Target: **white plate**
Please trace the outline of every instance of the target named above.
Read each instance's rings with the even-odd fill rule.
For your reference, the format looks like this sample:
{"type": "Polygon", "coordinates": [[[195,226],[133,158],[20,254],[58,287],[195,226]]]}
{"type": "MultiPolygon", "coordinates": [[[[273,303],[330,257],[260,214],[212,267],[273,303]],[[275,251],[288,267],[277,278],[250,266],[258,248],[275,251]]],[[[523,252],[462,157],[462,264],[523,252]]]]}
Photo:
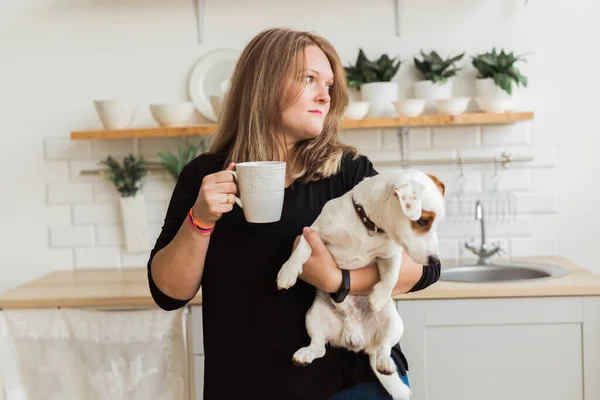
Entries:
{"type": "Polygon", "coordinates": [[[204,55],[195,65],[190,75],[188,86],[189,96],[195,107],[200,114],[211,121],[216,122],[217,118],[210,101],[210,96],[214,95],[219,96],[224,95],[228,87],[229,81],[234,68],[240,54],[239,50],[231,49],[218,49],[210,52],[204,55]]]}

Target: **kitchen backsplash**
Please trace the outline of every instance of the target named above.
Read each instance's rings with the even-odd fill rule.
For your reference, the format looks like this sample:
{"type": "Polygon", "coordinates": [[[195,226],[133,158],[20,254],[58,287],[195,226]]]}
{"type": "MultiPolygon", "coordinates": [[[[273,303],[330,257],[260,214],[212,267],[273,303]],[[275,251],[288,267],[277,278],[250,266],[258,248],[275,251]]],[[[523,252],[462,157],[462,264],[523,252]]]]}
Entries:
{"type": "MultiPolygon", "coordinates": [[[[462,178],[458,165],[436,166],[420,165],[412,167],[436,174],[446,185],[449,217],[439,226],[440,248],[442,259],[474,258],[463,251],[465,241],[475,237],[477,243],[480,237],[480,224],[474,217],[474,201],[479,195],[488,200],[495,186],[495,172],[499,179],[497,188],[500,193],[511,193],[514,213],[507,215],[505,202],[486,202],[486,241],[500,242],[508,257],[556,255],[558,246],[556,234],[543,228],[558,212],[558,198],[552,184],[556,162],[556,148],[532,146],[532,130],[536,121],[505,125],[416,128],[411,129],[408,136],[408,156],[411,160],[465,157],[496,157],[506,151],[515,156],[534,156],[534,161],[525,163],[515,163],[506,169],[489,164],[464,165],[462,178]],[[462,197],[458,197],[461,181],[463,185],[462,197]]],[[[51,262],[58,264],[54,268],[125,267],[141,267],[146,265],[149,252],[130,254],[125,250],[119,210],[119,197],[113,185],[99,176],[80,176],[80,170],[99,169],[98,161],[110,155],[120,158],[132,152],[137,152],[147,159],[156,161],[156,153],[166,148],[175,149],[174,139],[103,140],[95,141],[79,141],[66,138],[45,138],[44,147],[48,241],[51,249],[51,262]]],[[[343,141],[358,147],[361,153],[369,156],[378,170],[401,167],[379,167],[378,162],[400,160],[399,147],[395,128],[378,130],[349,130],[342,134],[343,141]]],[[[164,216],[174,185],[172,178],[165,173],[153,173],[145,179],[143,188],[150,234],[149,247],[153,246],[161,228],[164,216]]]]}

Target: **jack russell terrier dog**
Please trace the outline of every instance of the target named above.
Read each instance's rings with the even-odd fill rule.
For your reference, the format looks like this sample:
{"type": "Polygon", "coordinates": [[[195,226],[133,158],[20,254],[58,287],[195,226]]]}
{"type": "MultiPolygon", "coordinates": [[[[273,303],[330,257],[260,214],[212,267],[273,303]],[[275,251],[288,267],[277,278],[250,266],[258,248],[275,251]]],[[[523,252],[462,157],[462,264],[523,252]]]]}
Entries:
{"type": "MultiPolygon", "coordinates": [[[[315,359],[325,356],[327,343],[357,352],[363,350],[369,357],[371,367],[384,387],[394,399],[405,400],[411,398],[412,392],[401,380],[391,355],[391,348],[399,342],[404,331],[404,325],[395,307],[391,296],[398,279],[401,266],[403,248],[414,262],[426,265],[439,264],[437,230],[438,223],[445,215],[444,197],[445,188],[438,178],[420,171],[408,169],[382,173],[362,181],[343,196],[328,201],[310,228],[317,232],[341,270],[351,270],[361,268],[375,261],[381,278],[368,296],[347,296],[340,304],[334,301],[329,294],[319,291],[306,317],[306,327],[311,340],[310,345],[299,349],[293,356],[293,363],[300,365],[308,365],[315,359]]],[[[279,289],[287,289],[295,284],[304,264],[310,257],[312,249],[302,235],[297,246],[278,273],[277,284],[279,289]]]]}

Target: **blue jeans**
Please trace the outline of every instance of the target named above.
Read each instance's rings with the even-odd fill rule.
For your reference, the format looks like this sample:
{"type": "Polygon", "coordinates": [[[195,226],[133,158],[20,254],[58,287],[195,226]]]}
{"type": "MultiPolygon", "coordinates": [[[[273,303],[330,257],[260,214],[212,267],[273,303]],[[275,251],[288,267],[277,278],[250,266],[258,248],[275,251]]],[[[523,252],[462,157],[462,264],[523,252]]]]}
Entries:
{"type": "MultiPolygon", "coordinates": [[[[338,393],[329,400],[391,400],[392,398],[387,391],[383,388],[379,382],[369,382],[365,383],[362,383],[338,393]]],[[[410,387],[409,380],[407,375],[401,375],[400,377],[405,384],[410,387]]]]}

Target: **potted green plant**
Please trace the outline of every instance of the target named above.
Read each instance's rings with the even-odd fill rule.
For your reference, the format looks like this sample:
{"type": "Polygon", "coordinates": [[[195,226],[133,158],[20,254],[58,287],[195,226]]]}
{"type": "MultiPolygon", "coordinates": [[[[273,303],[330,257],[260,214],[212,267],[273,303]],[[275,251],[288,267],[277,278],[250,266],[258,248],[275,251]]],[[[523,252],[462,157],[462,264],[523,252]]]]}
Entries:
{"type": "Polygon", "coordinates": [[[526,61],[523,55],[516,56],[513,52],[508,53],[502,50],[498,53],[494,47],[491,52],[479,54],[472,57],[472,64],[477,71],[476,88],[477,102],[484,111],[494,111],[498,112],[511,110],[514,106],[513,101],[513,90],[515,86],[527,86],[528,80],[514,65],[519,61],[526,61]]]}
{"type": "Polygon", "coordinates": [[[396,58],[390,58],[387,54],[383,54],[376,60],[369,60],[363,50],[359,48],[359,53],[354,65],[345,66],[346,77],[350,88],[355,88],[360,92],[361,100],[370,103],[369,110],[367,116],[373,117],[397,116],[392,103],[398,100],[398,84],[392,80],[400,68],[401,61],[396,58]]]}
{"type": "Polygon", "coordinates": [[[424,98],[432,100],[437,99],[448,99],[452,97],[453,83],[452,79],[461,68],[457,67],[455,64],[463,58],[464,53],[458,55],[454,57],[443,58],[435,51],[425,53],[422,49],[420,52],[422,59],[414,57],[414,64],[416,68],[420,73],[423,79],[414,83],[415,95],[418,98],[424,98]]]}
{"type": "Polygon", "coordinates": [[[132,252],[139,252],[147,250],[149,246],[148,235],[148,229],[146,217],[144,196],[141,191],[142,183],[142,179],[148,174],[148,165],[141,156],[138,160],[132,153],[123,159],[122,165],[114,158],[110,155],[99,163],[109,168],[104,173],[105,179],[113,183],[120,196],[120,208],[127,251],[132,252]]]}
{"type": "Polygon", "coordinates": [[[203,137],[196,141],[191,141],[183,140],[178,143],[178,148],[176,153],[168,150],[158,152],[157,155],[161,164],[176,183],[182,170],[187,164],[201,154],[207,152],[209,145],[210,138],[208,135],[207,137],[203,137]]]}

